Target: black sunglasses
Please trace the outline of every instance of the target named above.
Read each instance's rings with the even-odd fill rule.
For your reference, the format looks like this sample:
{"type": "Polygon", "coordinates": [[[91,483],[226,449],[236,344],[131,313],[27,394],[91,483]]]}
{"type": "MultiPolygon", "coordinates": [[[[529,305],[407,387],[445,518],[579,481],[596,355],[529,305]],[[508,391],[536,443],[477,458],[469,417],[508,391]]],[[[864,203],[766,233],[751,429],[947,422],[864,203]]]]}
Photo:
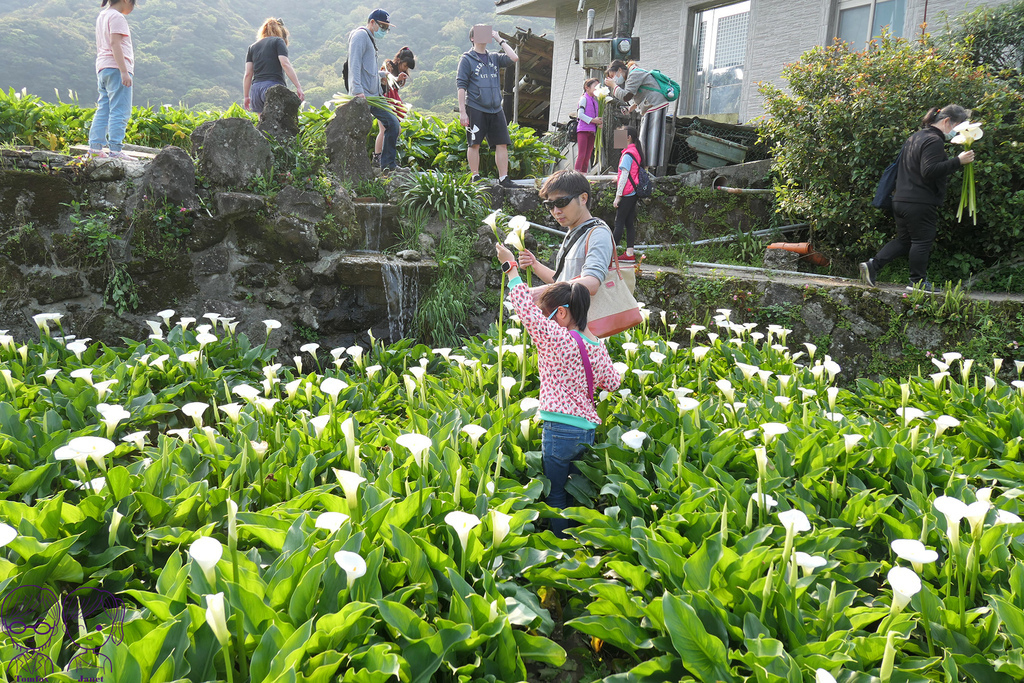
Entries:
{"type": "Polygon", "coordinates": [[[570,195],[551,200],[544,200],[541,202],[544,207],[550,211],[555,208],[564,208],[575,199],[580,196],[581,192],[576,194],[570,195]]]}

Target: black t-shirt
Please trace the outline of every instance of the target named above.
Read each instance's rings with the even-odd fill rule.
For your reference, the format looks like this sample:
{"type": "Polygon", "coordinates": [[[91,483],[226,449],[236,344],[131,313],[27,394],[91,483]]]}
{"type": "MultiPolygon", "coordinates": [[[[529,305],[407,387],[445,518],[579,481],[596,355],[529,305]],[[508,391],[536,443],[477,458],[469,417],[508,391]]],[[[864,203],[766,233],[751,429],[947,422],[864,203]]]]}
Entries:
{"type": "Polygon", "coordinates": [[[283,39],[275,36],[268,36],[251,45],[247,50],[246,62],[252,62],[254,70],[252,82],[270,81],[286,85],[283,69],[279,60],[280,56],[288,57],[288,49],[283,39]]]}

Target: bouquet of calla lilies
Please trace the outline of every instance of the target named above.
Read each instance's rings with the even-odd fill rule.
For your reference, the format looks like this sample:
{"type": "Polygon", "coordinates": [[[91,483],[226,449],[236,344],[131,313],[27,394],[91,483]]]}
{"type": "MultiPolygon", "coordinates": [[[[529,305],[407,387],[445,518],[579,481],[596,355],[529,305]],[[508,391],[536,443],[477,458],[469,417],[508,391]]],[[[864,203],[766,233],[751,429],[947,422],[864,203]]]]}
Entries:
{"type": "MultiPolygon", "coordinates": [[[[604,85],[599,85],[595,90],[595,95],[598,102],[598,119],[604,119],[605,102],[611,95],[610,89],[604,85]]],[[[599,127],[595,134],[595,151],[599,173],[602,162],[602,158],[601,154],[603,147],[603,130],[599,127]]]]}
{"type": "MultiPolygon", "coordinates": [[[[965,208],[967,208],[968,215],[973,218],[973,223],[977,225],[976,197],[975,192],[974,163],[965,165],[961,198],[957,214],[957,220],[960,221],[965,208]]],[[[951,143],[963,145],[965,150],[969,150],[974,142],[983,136],[981,124],[969,121],[965,121],[952,129],[958,134],[952,138],[951,143]]]]}
{"type": "MultiPolygon", "coordinates": [[[[365,96],[365,99],[369,106],[388,111],[396,116],[400,117],[407,116],[413,108],[407,103],[382,96],[365,96]]],[[[350,101],[356,97],[355,95],[345,94],[339,92],[334,94],[333,98],[323,103],[328,107],[334,109],[350,101]]]]}

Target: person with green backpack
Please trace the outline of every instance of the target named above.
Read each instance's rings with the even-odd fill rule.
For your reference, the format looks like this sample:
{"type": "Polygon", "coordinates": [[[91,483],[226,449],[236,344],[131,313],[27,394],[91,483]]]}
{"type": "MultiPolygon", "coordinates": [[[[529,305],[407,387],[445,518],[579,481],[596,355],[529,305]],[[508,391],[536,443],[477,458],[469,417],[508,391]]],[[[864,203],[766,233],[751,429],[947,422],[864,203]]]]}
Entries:
{"type": "Polygon", "coordinates": [[[605,83],[615,98],[629,104],[629,111],[639,110],[642,116],[640,131],[640,142],[647,153],[646,166],[655,169],[665,164],[665,125],[669,104],[679,97],[679,85],[657,70],[644,70],[631,61],[627,63],[620,60],[613,60],[607,69],[605,83]]]}

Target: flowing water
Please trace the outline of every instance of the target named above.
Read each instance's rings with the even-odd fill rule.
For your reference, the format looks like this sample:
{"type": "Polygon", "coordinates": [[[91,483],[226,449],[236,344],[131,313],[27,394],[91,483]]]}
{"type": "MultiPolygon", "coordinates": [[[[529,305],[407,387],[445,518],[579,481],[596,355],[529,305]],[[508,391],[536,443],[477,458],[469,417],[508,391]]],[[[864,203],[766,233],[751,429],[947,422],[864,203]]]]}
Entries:
{"type": "Polygon", "coordinates": [[[364,205],[365,209],[365,213],[363,219],[363,224],[366,239],[365,248],[370,251],[380,251],[381,238],[384,208],[384,204],[376,203],[368,203],[364,205]]]}
{"type": "Polygon", "coordinates": [[[419,279],[418,268],[407,268],[401,260],[389,259],[381,262],[381,273],[384,286],[387,304],[389,333],[393,342],[404,337],[411,328],[411,324],[419,299],[419,279]]]}

